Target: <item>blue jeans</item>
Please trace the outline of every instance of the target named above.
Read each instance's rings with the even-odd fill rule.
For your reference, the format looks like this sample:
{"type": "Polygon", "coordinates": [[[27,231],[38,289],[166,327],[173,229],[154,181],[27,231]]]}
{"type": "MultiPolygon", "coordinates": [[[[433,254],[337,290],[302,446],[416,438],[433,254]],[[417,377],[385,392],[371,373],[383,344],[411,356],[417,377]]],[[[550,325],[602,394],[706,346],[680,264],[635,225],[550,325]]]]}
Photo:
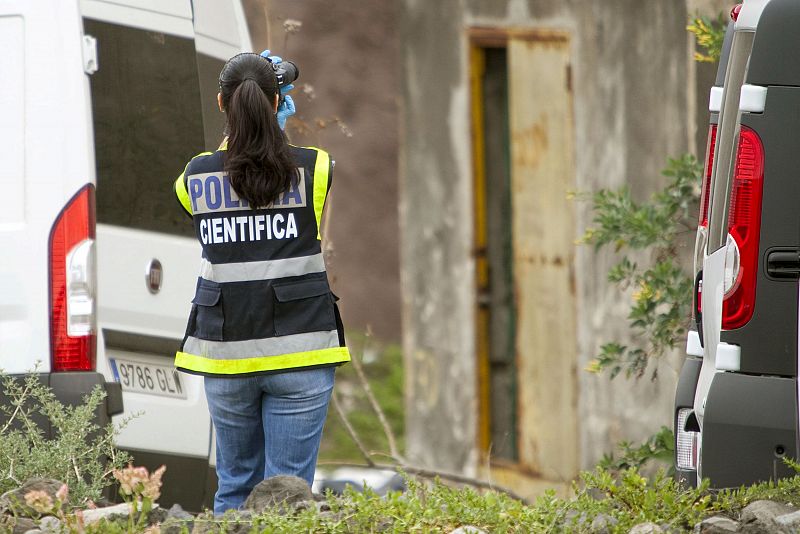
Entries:
{"type": "Polygon", "coordinates": [[[205,377],[205,388],[209,409],[216,433],[216,466],[218,486],[214,502],[214,514],[219,515],[230,509],[239,509],[255,485],[267,478],[278,475],[295,475],[312,484],[326,414],[334,383],[335,367],[330,367],[240,378],[205,377]]]}

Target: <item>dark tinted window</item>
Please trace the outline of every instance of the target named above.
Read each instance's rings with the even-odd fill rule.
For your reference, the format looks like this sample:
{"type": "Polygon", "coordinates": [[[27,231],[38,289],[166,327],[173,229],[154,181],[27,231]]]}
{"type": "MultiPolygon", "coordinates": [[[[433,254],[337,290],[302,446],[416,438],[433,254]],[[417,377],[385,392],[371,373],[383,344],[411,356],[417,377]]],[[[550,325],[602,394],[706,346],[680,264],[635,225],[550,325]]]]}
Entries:
{"type": "Polygon", "coordinates": [[[173,192],[173,183],[191,157],[205,150],[203,119],[194,42],[190,39],[84,19],[85,32],[98,40],[99,69],[91,78],[97,173],[97,222],[138,229],[190,236],[194,235],[193,226],[179,207],[173,192]]]}

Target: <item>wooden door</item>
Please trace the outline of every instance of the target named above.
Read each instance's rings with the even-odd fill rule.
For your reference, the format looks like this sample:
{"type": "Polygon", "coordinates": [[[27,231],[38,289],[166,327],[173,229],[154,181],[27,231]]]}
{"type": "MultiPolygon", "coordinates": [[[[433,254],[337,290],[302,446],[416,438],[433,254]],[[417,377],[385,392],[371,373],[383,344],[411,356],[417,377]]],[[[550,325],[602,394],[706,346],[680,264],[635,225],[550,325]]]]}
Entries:
{"type": "Polygon", "coordinates": [[[514,276],[517,316],[516,342],[518,379],[518,440],[519,462],[545,478],[553,480],[572,479],[578,472],[576,317],[574,269],[575,238],[573,202],[568,199],[568,192],[574,189],[574,147],[569,40],[567,35],[547,32],[508,38],[509,106],[511,138],[511,173],[514,276]]]}

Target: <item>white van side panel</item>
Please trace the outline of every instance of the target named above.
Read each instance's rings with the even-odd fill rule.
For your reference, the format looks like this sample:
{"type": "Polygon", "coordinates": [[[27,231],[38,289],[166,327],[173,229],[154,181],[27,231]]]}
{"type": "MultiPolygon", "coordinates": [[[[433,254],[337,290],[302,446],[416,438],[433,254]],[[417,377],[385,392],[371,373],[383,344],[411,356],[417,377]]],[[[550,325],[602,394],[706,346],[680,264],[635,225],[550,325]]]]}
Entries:
{"type": "Polygon", "coordinates": [[[6,156],[0,175],[4,204],[0,218],[0,248],[3,252],[0,264],[0,368],[9,373],[19,373],[33,369],[39,361],[39,371],[46,372],[50,370],[48,251],[48,238],[53,222],[69,199],[85,184],[95,182],[91,117],[88,79],[83,70],[82,51],[82,24],[77,0],[0,0],[0,43],[4,52],[0,65],[0,77],[4,85],[0,98],[0,143],[6,156]]]}
{"type": "Polygon", "coordinates": [[[6,227],[17,224],[24,224],[25,220],[24,202],[25,198],[25,182],[19,178],[24,176],[25,147],[24,138],[19,132],[24,132],[25,65],[24,18],[20,16],[9,16],[0,18],[0,50],[15,51],[15,53],[0,55],[0,79],[10,81],[0,93],[0,109],[4,110],[0,125],[0,145],[4,150],[4,161],[0,171],[0,188],[4,196],[4,209],[0,210],[0,226],[6,227]]]}

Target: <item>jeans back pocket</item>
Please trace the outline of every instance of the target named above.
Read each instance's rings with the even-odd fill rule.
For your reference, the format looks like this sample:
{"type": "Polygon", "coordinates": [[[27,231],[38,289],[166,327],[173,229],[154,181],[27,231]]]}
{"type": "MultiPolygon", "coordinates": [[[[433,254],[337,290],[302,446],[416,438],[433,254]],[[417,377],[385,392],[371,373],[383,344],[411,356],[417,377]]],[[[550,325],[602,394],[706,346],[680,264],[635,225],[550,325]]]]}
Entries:
{"type": "Polygon", "coordinates": [[[191,302],[196,305],[195,332],[195,337],[206,340],[223,341],[223,336],[224,316],[222,304],[221,291],[221,287],[218,283],[210,281],[204,279],[200,279],[196,292],[195,297],[191,302]]]}
{"type": "Polygon", "coordinates": [[[326,279],[311,279],[283,283],[274,286],[275,300],[275,310],[274,323],[276,335],[282,336],[310,332],[336,330],[336,324],[333,297],[326,279]]]}

